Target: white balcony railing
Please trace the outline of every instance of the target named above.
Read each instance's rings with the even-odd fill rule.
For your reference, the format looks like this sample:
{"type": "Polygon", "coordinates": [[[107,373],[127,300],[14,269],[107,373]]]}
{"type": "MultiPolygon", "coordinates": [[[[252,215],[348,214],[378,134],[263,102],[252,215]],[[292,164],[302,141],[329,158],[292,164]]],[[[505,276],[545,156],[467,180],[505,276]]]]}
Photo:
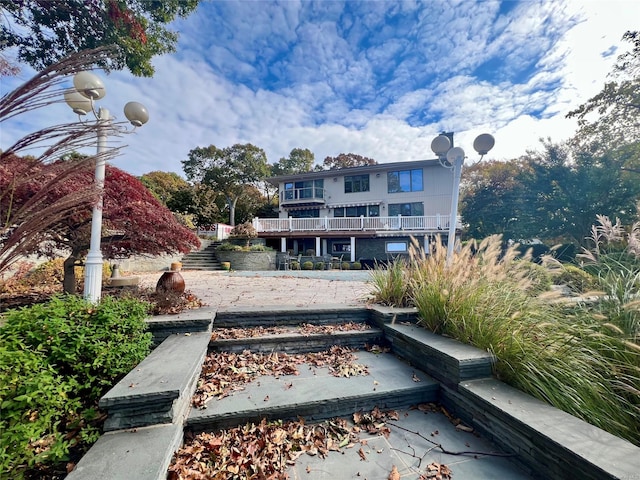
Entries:
{"type": "MultiPolygon", "coordinates": [[[[311,232],[334,231],[338,232],[359,231],[376,231],[380,232],[387,231],[420,232],[443,230],[449,229],[449,215],[438,214],[431,216],[404,216],[382,217],[345,217],[333,218],[329,217],[315,218],[257,218],[253,219],[253,225],[259,233],[278,232],[301,232],[306,231],[311,232]]],[[[456,226],[460,228],[460,218],[456,226]]]]}

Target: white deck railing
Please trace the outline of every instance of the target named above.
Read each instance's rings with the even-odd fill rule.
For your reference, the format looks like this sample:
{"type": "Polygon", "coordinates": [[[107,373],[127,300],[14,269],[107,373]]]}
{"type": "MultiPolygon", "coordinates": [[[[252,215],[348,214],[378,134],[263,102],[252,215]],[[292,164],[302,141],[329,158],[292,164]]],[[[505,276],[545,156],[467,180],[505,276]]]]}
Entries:
{"type": "MultiPolygon", "coordinates": [[[[429,216],[404,216],[382,217],[344,217],[334,218],[330,217],[314,218],[254,218],[253,223],[254,228],[259,232],[268,233],[266,232],[335,231],[347,232],[352,231],[401,231],[405,232],[418,231],[433,231],[449,229],[449,215],[438,215],[429,216]]],[[[461,222],[458,218],[458,227],[461,222]]]]}

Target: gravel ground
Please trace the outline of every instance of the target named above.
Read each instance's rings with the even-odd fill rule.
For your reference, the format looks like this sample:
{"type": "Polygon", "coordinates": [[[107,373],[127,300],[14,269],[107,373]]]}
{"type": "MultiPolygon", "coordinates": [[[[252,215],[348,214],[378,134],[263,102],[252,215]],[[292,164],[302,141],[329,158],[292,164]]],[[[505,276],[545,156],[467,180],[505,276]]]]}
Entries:
{"type": "MultiPolygon", "coordinates": [[[[181,272],[186,284],[186,289],[194,294],[208,306],[217,307],[246,306],[293,306],[326,305],[361,305],[366,303],[371,291],[370,276],[369,271],[290,271],[234,272],[185,270],[181,272]]],[[[140,285],[144,287],[154,287],[163,272],[154,273],[135,273],[140,279],[140,285]]]]}

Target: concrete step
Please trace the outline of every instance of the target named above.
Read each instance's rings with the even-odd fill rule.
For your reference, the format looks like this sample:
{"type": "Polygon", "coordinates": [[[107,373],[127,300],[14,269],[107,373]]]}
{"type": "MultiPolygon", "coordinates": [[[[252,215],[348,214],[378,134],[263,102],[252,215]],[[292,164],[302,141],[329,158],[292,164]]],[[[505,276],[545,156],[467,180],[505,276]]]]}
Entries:
{"type": "Polygon", "coordinates": [[[357,323],[370,321],[370,310],[365,307],[355,306],[316,305],[312,307],[293,308],[289,307],[272,307],[268,308],[262,307],[249,307],[218,310],[213,324],[213,328],[237,328],[299,325],[304,323],[320,325],[353,322],[357,323]]]}
{"type": "Polygon", "coordinates": [[[370,410],[377,406],[382,409],[398,409],[425,402],[434,402],[438,399],[439,384],[426,374],[410,366],[391,354],[376,354],[364,351],[358,351],[356,363],[367,365],[369,376],[335,377],[325,368],[318,368],[303,364],[299,366],[299,375],[275,377],[271,376],[262,376],[247,385],[245,389],[222,399],[213,399],[208,402],[205,409],[192,409],[185,423],[185,428],[195,432],[229,427],[250,422],[258,422],[264,418],[271,420],[304,418],[310,422],[341,416],[351,416],[354,412],[370,410]]]}
{"type": "Polygon", "coordinates": [[[316,352],[325,350],[334,345],[352,348],[361,349],[368,345],[380,345],[385,341],[382,330],[374,328],[363,330],[356,329],[324,333],[304,334],[294,327],[287,327],[285,332],[273,334],[263,334],[258,337],[238,338],[216,338],[216,331],[221,329],[214,329],[212,333],[212,340],[209,345],[209,352],[231,352],[238,353],[248,349],[254,352],[270,352],[299,353],[316,352]]]}
{"type": "Polygon", "coordinates": [[[103,429],[109,431],[160,424],[179,423],[189,410],[191,401],[202,366],[211,334],[209,331],[169,336],[148,356],[134,369],[100,399],[99,406],[109,414],[103,429]]]}

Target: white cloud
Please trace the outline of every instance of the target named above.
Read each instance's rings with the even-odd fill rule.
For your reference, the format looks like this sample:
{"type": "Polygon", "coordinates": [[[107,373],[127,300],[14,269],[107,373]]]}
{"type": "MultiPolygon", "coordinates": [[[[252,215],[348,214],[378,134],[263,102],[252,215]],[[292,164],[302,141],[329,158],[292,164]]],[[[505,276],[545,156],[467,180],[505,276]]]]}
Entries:
{"type": "MultiPolygon", "coordinates": [[[[137,175],[154,170],[182,172],[181,163],[192,148],[213,144],[220,147],[249,142],[264,149],[273,163],[296,147],[309,148],[319,161],[342,152],[354,152],[384,162],[431,158],[430,140],[443,130],[456,131],[456,142],[470,153],[474,136],[488,131],[496,136],[496,146],[488,157],[510,159],[539,147],[538,138],[551,136],[554,141],[566,139],[575,131],[575,121],[565,119],[566,113],[599,91],[617,55],[610,54],[626,29],[638,29],[633,23],[640,15],[640,1],[539,2],[523,1],[505,15],[499,16],[499,2],[366,2],[358,12],[358,4],[334,2],[203,2],[197,14],[176,24],[182,35],[177,53],[155,59],[156,77],[144,80],[121,72],[104,77],[109,92],[103,102],[121,120],[121,108],[129,99],[143,102],[150,111],[151,121],[125,140],[129,147],[113,164],[137,175]],[[491,71],[475,71],[488,61],[502,76],[490,79],[491,71]]],[[[35,127],[73,120],[73,114],[62,104],[1,126],[0,147],[35,127]]]]}

